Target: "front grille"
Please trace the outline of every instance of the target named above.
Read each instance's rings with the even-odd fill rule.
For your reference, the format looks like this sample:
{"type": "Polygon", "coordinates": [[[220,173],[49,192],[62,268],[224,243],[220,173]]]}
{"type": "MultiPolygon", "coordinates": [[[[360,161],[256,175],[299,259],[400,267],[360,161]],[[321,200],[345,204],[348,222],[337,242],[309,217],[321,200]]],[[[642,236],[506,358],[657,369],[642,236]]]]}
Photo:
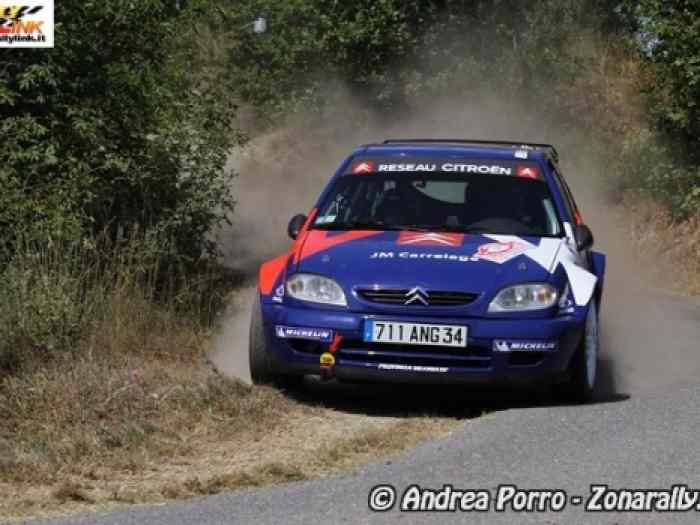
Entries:
{"type": "MultiPolygon", "coordinates": [[[[374,303],[385,304],[404,305],[411,298],[409,297],[410,289],[358,289],[358,295],[365,300],[374,303]]],[[[477,299],[478,293],[442,291],[427,290],[425,299],[429,306],[457,306],[470,304],[477,299]]],[[[411,306],[425,306],[424,304],[417,302],[412,302],[411,306]]]]}

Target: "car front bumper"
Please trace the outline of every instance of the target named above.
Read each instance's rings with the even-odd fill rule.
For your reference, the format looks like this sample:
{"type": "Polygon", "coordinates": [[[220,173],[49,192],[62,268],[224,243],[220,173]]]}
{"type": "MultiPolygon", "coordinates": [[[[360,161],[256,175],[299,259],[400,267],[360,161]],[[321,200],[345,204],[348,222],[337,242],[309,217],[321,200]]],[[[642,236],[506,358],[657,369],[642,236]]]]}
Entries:
{"type": "Polygon", "coordinates": [[[555,382],[564,377],[569,363],[583,335],[585,316],[580,313],[541,319],[526,319],[435,317],[357,313],[325,309],[303,308],[271,303],[263,303],[263,325],[271,363],[278,374],[314,374],[331,375],[340,380],[359,382],[412,382],[434,384],[512,385],[517,384],[541,384],[555,382]],[[468,343],[466,348],[447,348],[368,343],[363,341],[364,324],[367,318],[391,321],[460,325],[468,325],[468,343]],[[334,349],[328,337],[323,340],[298,338],[288,335],[280,336],[278,327],[304,328],[330,331],[337,340],[334,349]],[[549,348],[543,350],[498,351],[494,349],[494,341],[523,341],[541,343],[549,348]],[[321,367],[320,356],[331,351],[334,357],[334,366],[321,367]]]}

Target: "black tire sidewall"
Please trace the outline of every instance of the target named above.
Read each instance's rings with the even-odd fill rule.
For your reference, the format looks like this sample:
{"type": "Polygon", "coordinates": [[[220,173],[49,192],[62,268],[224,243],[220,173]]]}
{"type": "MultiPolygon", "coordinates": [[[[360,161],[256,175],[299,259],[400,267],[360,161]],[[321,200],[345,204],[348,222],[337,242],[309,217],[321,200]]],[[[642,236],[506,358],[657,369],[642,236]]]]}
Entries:
{"type": "Polygon", "coordinates": [[[577,403],[585,403],[589,402],[594,398],[599,377],[598,370],[598,363],[600,352],[598,315],[595,303],[592,303],[587,316],[593,315],[596,316],[596,335],[597,339],[596,366],[596,372],[592,388],[588,383],[586,345],[588,316],[586,320],[586,326],[582,335],[581,340],[571,361],[569,369],[570,373],[570,378],[568,382],[561,386],[559,390],[563,397],[570,401],[577,403]]]}
{"type": "Polygon", "coordinates": [[[267,344],[262,319],[262,313],[260,297],[258,291],[256,291],[252,307],[249,335],[249,363],[251,379],[254,384],[258,384],[271,383],[274,378],[267,348],[267,344]]]}

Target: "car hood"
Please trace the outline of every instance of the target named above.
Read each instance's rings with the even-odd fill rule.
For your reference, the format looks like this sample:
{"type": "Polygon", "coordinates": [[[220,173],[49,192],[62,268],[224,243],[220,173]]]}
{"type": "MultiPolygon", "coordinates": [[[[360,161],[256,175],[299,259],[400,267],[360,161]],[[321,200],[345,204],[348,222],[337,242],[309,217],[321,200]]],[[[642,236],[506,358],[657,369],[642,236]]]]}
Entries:
{"type": "Polygon", "coordinates": [[[311,230],[298,246],[293,261],[297,271],[324,275],[334,278],[346,289],[363,287],[411,288],[417,286],[432,290],[478,293],[492,293],[509,284],[527,282],[541,282],[550,280],[560,250],[565,243],[564,239],[550,238],[397,231],[362,231],[338,232],[311,230]]]}

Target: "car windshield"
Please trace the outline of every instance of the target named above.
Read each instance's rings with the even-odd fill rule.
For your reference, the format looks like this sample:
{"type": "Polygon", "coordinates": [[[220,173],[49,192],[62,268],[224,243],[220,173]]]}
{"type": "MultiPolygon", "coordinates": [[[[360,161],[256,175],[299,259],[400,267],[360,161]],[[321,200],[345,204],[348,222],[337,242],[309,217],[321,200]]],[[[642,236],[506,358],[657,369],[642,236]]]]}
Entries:
{"type": "Polygon", "coordinates": [[[363,229],[437,231],[542,236],[560,236],[562,231],[551,194],[544,181],[508,176],[474,174],[404,172],[398,173],[341,176],[334,184],[321,205],[313,224],[314,229],[341,230],[363,229]]]}

